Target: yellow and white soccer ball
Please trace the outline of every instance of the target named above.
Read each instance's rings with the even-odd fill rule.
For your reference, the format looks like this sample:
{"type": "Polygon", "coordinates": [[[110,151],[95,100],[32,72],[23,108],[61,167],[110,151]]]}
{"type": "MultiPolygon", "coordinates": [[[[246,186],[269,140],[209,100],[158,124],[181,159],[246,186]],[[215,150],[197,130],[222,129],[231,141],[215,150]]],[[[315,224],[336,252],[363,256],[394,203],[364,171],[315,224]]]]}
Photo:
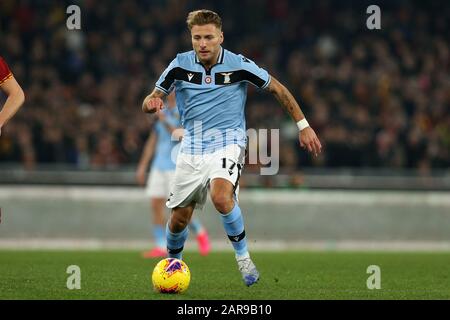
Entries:
{"type": "Polygon", "coordinates": [[[167,258],[158,262],[153,271],[152,276],[152,281],[154,289],[158,292],[163,293],[181,293],[187,290],[190,282],[190,271],[188,267],[184,261],[178,259],[172,258],[167,258]]]}

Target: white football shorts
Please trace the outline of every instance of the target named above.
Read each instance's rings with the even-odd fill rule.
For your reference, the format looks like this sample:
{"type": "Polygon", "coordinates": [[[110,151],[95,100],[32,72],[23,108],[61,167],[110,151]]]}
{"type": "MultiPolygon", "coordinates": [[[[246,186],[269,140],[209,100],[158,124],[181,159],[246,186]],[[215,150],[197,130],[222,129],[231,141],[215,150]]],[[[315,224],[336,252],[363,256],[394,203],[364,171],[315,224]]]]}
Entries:
{"type": "Polygon", "coordinates": [[[151,169],[147,182],[145,193],[148,197],[153,198],[162,198],[167,199],[169,196],[173,179],[175,174],[175,170],[164,170],[164,171],[156,169],[151,169]]]}
{"type": "Polygon", "coordinates": [[[196,208],[202,209],[206,201],[209,182],[216,178],[222,178],[231,182],[235,188],[235,198],[238,199],[239,186],[238,182],[243,168],[245,153],[245,148],[235,144],[225,146],[225,147],[210,154],[196,155],[185,154],[180,152],[177,159],[175,174],[169,198],[166,204],[168,208],[181,207],[188,206],[191,202],[196,202],[196,208]]]}

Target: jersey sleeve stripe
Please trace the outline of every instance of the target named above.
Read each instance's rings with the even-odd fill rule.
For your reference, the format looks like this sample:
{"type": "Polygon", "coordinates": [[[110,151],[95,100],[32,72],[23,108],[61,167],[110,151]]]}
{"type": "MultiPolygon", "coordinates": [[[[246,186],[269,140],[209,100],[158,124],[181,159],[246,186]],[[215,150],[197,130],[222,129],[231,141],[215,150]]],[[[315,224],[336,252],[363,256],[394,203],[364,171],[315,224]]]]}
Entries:
{"type": "Polygon", "coordinates": [[[263,89],[267,88],[271,81],[271,76],[269,75],[267,82],[260,88],[263,89]]]}
{"type": "Polygon", "coordinates": [[[167,94],[167,95],[171,93],[159,85],[155,85],[155,87],[159,90],[160,90],[166,94],[167,94]]]}
{"type": "Polygon", "coordinates": [[[175,79],[175,73],[177,68],[173,68],[167,73],[164,79],[159,85],[162,89],[163,88],[168,92],[173,83],[175,79]]]}
{"type": "Polygon", "coordinates": [[[246,80],[250,82],[256,86],[260,88],[262,88],[266,83],[267,82],[263,79],[254,74],[253,73],[246,70],[241,70],[240,72],[242,75],[242,80],[246,80]]]}
{"type": "Polygon", "coordinates": [[[11,72],[8,74],[8,75],[1,80],[0,81],[0,85],[1,85],[6,81],[11,78],[13,77],[11,76],[13,76],[11,72]]]}

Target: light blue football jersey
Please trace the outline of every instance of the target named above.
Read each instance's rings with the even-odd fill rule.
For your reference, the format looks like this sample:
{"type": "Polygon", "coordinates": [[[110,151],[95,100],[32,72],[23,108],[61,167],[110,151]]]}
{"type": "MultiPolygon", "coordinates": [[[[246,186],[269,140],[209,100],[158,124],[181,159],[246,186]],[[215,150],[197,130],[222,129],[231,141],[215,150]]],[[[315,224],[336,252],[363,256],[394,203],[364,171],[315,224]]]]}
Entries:
{"type": "Polygon", "coordinates": [[[175,88],[177,104],[181,119],[181,123],[185,130],[184,136],[181,147],[181,152],[191,154],[211,153],[230,144],[236,144],[246,147],[246,128],[244,111],[247,93],[247,85],[250,83],[261,89],[266,88],[270,82],[270,74],[242,55],[235,54],[225,49],[221,48],[218,62],[207,71],[201,63],[193,50],[188,52],[178,54],[162,74],[156,84],[156,88],[168,94],[175,88]]]}
{"type": "MultiPolygon", "coordinates": [[[[159,121],[155,123],[154,131],[155,129],[157,136],[157,140],[154,153],[154,157],[152,163],[151,169],[157,169],[161,171],[175,170],[176,164],[176,156],[179,150],[180,144],[178,141],[172,141],[171,134],[165,125],[159,121]]],[[[178,111],[176,107],[171,109],[166,107],[160,112],[163,112],[166,118],[166,121],[172,126],[176,128],[181,127],[180,119],[178,111]]]]}

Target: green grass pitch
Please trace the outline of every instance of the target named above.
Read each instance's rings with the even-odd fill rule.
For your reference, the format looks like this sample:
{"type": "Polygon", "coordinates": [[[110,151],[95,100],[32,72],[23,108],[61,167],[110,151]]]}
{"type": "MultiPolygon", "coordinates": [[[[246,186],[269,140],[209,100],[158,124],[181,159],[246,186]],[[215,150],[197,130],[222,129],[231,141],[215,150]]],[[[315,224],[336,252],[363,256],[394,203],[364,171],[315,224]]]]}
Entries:
{"type": "Polygon", "coordinates": [[[142,259],[137,251],[21,251],[1,250],[0,255],[0,299],[200,299],[250,299],[272,299],[277,300],[296,299],[450,299],[450,253],[376,252],[253,252],[252,257],[261,274],[261,280],[249,289],[242,282],[232,252],[215,252],[206,257],[202,257],[196,252],[184,252],[184,258],[191,271],[192,276],[189,289],[181,295],[164,295],[153,292],[150,279],[153,268],[159,259],[142,259]],[[81,270],[81,290],[68,290],[65,283],[70,275],[65,271],[69,265],[78,265],[81,270]],[[369,265],[378,265],[381,269],[381,289],[368,290],[366,283],[369,276],[366,272],[369,265]]]}

